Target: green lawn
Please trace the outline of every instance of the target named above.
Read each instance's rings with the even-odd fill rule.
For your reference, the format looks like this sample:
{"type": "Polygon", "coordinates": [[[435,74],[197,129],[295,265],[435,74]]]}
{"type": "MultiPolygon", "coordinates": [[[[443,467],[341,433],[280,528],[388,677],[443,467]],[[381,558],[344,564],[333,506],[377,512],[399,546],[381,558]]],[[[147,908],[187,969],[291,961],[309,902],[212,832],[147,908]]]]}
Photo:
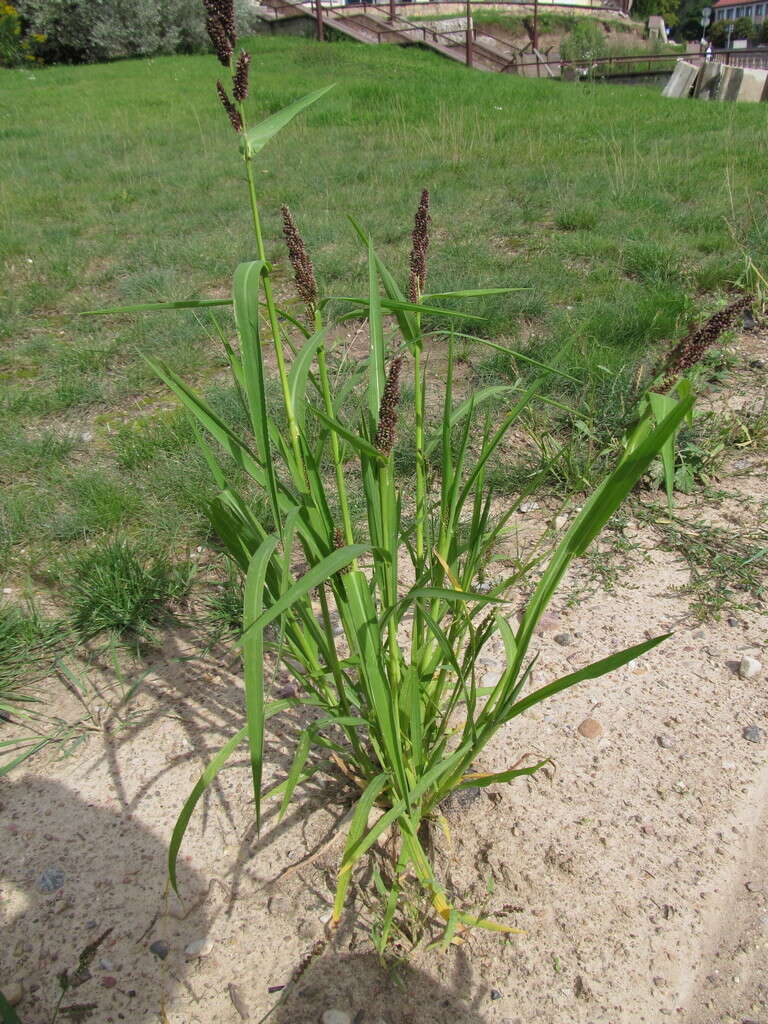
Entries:
{"type": "MultiPolygon", "coordinates": [[[[661,344],[685,332],[687,317],[711,311],[750,253],[764,267],[768,256],[765,194],[768,106],[665,101],[655,90],[526,80],[474,72],[420,50],[261,37],[252,41],[251,117],[270,112],[303,93],[335,80],[339,86],[260,155],[258,171],[270,256],[284,268],[278,205],[289,202],[310,246],[324,292],[346,295],[363,283],[364,259],[345,215],[351,214],[369,228],[387,259],[405,276],[413,212],[422,186],[431,189],[434,226],[430,289],[508,285],[527,290],[474,305],[487,318],[478,330],[574,372],[581,384],[557,387],[557,396],[577,405],[588,428],[603,440],[617,434],[630,410],[637,364],[654,359],[661,344]]],[[[5,255],[1,308],[0,557],[3,581],[57,582],[59,561],[83,541],[125,534],[147,548],[182,548],[205,537],[204,501],[212,489],[189,427],[140,358],[156,354],[200,384],[220,409],[237,414],[232,392],[220,383],[224,361],[208,324],[187,313],[85,319],[74,314],[96,306],[221,294],[238,262],[253,255],[237,144],[213,91],[214,57],[176,57],[1,73],[0,251],[5,255]]],[[[474,380],[527,375],[524,367],[474,348],[469,355],[474,380]]]]}

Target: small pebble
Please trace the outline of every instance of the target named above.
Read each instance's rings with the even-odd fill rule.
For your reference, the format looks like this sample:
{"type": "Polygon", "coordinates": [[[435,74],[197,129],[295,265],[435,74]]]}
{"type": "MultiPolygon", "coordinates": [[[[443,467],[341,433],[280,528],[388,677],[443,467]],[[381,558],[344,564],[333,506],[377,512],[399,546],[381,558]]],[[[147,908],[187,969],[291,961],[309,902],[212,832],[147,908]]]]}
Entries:
{"type": "Polygon", "coordinates": [[[524,514],[529,512],[538,510],[540,507],[539,503],[535,501],[523,501],[519,507],[519,511],[524,514]]]}
{"type": "Polygon", "coordinates": [[[113,976],[104,976],[101,980],[101,986],[105,988],[114,988],[117,984],[117,979],[113,976]]]}
{"type": "Polygon", "coordinates": [[[603,734],[603,729],[599,722],[591,718],[586,718],[578,727],[578,732],[587,739],[595,739],[599,737],[603,734]]]}
{"type": "Polygon", "coordinates": [[[12,1006],[18,1005],[22,1000],[24,992],[22,983],[14,981],[4,985],[1,990],[7,1002],[12,1006]]]}
{"type": "Polygon", "coordinates": [[[38,884],[40,891],[49,893],[54,892],[62,888],[64,883],[64,874],[62,870],[56,867],[44,869],[41,875],[38,884]]]}
{"type": "Polygon", "coordinates": [[[106,959],[101,959],[99,962],[99,966],[102,970],[109,971],[114,971],[114,964],[110,961],[106,959]]]}
{"type": "Polygon", "coordinates": [[[659,736],[658,735],[657,740],[658,744],[663,748],[668,749],[673,748],[675,744],[673,738],[665,734],[663,734],[659,736]]]}
{"type": "Polygon", "coordinates": [[[562,530],[567,526],[568,522],[568,517],[565,515],[559,515],[554,518],[553,525],[556,530],[562,530]]]}
{"type": "Polygon", "coordinates": [[[207,956],[212,952],[214,945],[213,940],[209,938],[200,938],[188,944],[185,948],[185,956],[189,959],[195,959],[207,956]]]}
{"type": "Polygon", "coordinates": [[[751,725],[751,726],[744,728],[742,734],[744,739],[750,742],[757,744],[764,742],[765,738],[765,734],[762,729],[755,725],[751,725]]]}
{"type": "Polygon", "coordinates": [[[492,989],[490,995],[491,1000],[499,1000],[503,998],[502,993],[496,989],[492,989]]]}
{"type": "Polygon", "coordinates": [[[322,1024],[352,1024],[352,1017],[344,1011],[336,1009],[328,1009],[322,1015],[321,1020],[322,1024]]]}
{"type": "Polygon", "coordinates": [[[727,622],[728,626],[733,627],[737,627],[741,624],[738,619],[734,617],[728,617],[727,622]]]}
{"type": "Polygon", "coordinates": [[[149,947],[149,951],[162,960],[166,958],[169,952],[169,946],[164,940],[155,940],[149,947]]]}
{"type": "Polygon", "coordinates": [[[745,654],[741,659],[738,672],[741,679],[748,679],[753,678],[761,672],[762,666],[760,662],[755,658],[745,654]]]}
{"type": "Polygon", "coordinates": [[[555,642],[562,646],[567,646],[571,644],[573,639],[570,633],[565,632],[561,633],[555,634],[553,638],[555,642]]]}

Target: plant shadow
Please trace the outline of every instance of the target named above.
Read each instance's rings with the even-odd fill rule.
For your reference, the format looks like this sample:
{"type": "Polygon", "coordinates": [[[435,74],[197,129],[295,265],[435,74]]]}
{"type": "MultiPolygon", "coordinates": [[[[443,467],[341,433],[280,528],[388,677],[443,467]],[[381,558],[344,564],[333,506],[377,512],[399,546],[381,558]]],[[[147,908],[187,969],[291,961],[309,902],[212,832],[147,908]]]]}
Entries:
{"type": "Polygon", "coordinates": [[[347,1014],[354,1024],[444,1024],[448,1021],[460,1021],[464,1024],[487,1024],[488,1018],[480,1010],[479,1001],[489,998],[488,990],[474,985],[469,960],[464,952],[456,956],[454,973],[449,986],[441,984],[428,974],[405,962],[385,965],[375,953],[327,955],[314,960],[295,982],[269,1019],[274,1024],[316,1024],[327,1010],[334,1009],[347,1014]]]}
{"type": "Polygon", "coordinates": [[[187,864],[180,865],[180,881],[188,902],[183,904],[172,894],[164,894],[167,848],[164,841],[113,802],[114,809],[89,803],[60,783],[28,775],[16,781],[4,781],[0,790],[0,830],[3,836],[3,855],[0,861],[0,888],[3,892],[0,955],[0,989],[20,983],[24,993],[17,1012],[24,1024],[42,1024],[51,1020],[61,992],[59,977],[65,970],[72,981],[61,1002],[60,1020],[77,1019],[77,1007],[88,1007],[84,1017],[101,1021],[123,1019],[139,1024],[157,1022],[164,998],[180,985],[191,991],[190,973],[195,961],[185,958],[185,947],[206,935],[211,923],[206,880],[187,864]],[[82,952],[102,936],[87,971],[76,971],[82,952]],[[149,948],[158,941],[167,945],[165,957],[162,947],[149,948]]]}

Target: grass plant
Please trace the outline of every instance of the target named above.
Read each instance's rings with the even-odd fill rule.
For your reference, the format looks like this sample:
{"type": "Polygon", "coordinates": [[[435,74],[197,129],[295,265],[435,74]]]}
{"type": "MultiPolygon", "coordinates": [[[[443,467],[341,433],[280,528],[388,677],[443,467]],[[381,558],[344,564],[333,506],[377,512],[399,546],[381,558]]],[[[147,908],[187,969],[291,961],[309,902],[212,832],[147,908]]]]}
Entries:
{"type": "Polygon", "coordinates": [[[208,435],[197,438],[219,491],[209,510],[213,530],[244,579],[242,648],[247,719],[207,767],[183,808],[171,840],[168,867],[175,888],[178,851],[196,803],[241,742],[248,743],[257,828],[267,799],[279,797],[282,817],[303,781],[318,773],[340,771],[352,789],[352,810],[338,876],[332,923],[340,921],[353,869],[379,838],[393,831],[397,850],[392,878],[382,886],[387,906],[376,936],[380,950],[387,946],[406,877],[415,878],[442,921],[444,944],[471,926],[511,932],[507,926],[451,905],[430,861],[425,833],[446,797],[457,790],[498,784],[535,773],[546,761],[489,773],[481,770],[482,751],[501,728],[530,708],[585,679],[594,679],[641,655],[666,638],[656,637],[532,689],[531,637],[571,562],[584,553],[691,409],[692,397],[681,397],[632,444],[586,502],[546,563],[520,563],[501,577],[489,572],[497,543],[518,508],[514,501],[497,510],[485,472],[491,458],[527,409],[544,397],[545,381],[562,373],[515,351],[537,374],[530,384],[489,385],[460,400],[455,393],[456,347],[453,332],[478,321],[473,307],[510,289],[426,287],[430,228],[429,193],[423,190],[415,216],[406,280],[390,270],[366,230],[351,221],[365,261],[365,290],[321,291],[307,247],[287,206],[281,216],[299,303],[287,308],[278,300],[274,267],[267,255],[259,193],[262,151],[278,132],[328,93],[329,84],[251,124],[247,102],[250,55],[236,55],[232,5],[228,0],[206,0],[212,39],[227,80],[216,88],[241,149],[249,199],[254,258],[237,265],[230,293],[220,298],[111,308],[104,313],[231,307],[239,345],[221,336],[235,386],[248,416],[245,429],[236,432],[167,362],[149,356],[148,363],[208,435]],[[292,707],[310,712],[286,778],[275,786],[264,787],[265,722],[292,707]],[[368,324],[368,351],[340,387],[328,317],[329,309],[368,324]],[[399,408],[405,376],[412,382],[414,486],[400,486],[393,467],[399,408]],[[439,408],[429,408],[427,358],[435,331],[449,339],[439,408]],[[481,686],[477,659],[495,633],[503,639],[507,663],[496,685],[481,686]],[[269,658],[294,678],[295,696],[269,699],[269,658]],[[242,495],[220,454],[252,480],[260,496],[256,505],[242,495]],[[511,601],[525,588],[531,592],[519,625],[509,623],[511,601]],[[495,419],[485,403],[504,396],[504,407],[495,419]],[[350,480],[358,480],[359,504],[353,516],[350,480]],[[277,380],[279,418],[267,384],[277,380]],[[438,451],[440,473],[430,471],[430,456],[438,451]]]}
{"type": "Polygon", "coordinates": [[[183,597],[189,588],[192,572],[191,566],[172,565],[165,557],[145,555],[123,539],[92,547],[71,559],[67,571],[67,592],[71,608],[71,618],[77,632],[83,639],[90,639],[101,633],[143,641],[150,641],[156,637],[156,627],[167,617],[169,604],[183,597]]]}
{"type": "MultiPolygon", "coordinates": [[[[759,104],[671,105],[655,89],[583,86],[474,73],[430,53],[396,47],[325,46],[306,40],[263,36],[253,40],[252,85],[266,114],[292,99],[298,79],[310,90],[335,79],[340,87],[287,128],[279,149],[264,149],[257,172],[267,252],[280,294],[289,292],[289,267],[280,243],[279,204],[284,201],[299,209],[319,278],[336,294],[365,287],[365,260],[352,231],[337,230],[342,211],[364,222],[385,262],[394,263],[406,246],[414,182],[429,178],[433,210],[446,230],[430,264],[431,287],[438,292],[465,282],[524,286],[526,291],[487,295],[468,310],[486,318],[464,323],[464,332],[497,339],[570,373],[577,383],[552,374],[542,385],[546,394],[574,406],[612,451],[626,428],[638,363],[654,362],[660,347],[684,334],[689,317],[714,306],[751,257],[763,268],[768,262],[763,164],[766,136],[759,104]],[[673,282],[639,267],[635,256],[653,246],[679,275],[673,282]]],[[[221,392],[226,367],[217,334],[198,311],[72,322],[71,313],[82,308],[226,293],[232,252],[249,254],[253,247],[238,211],[239,176],[221,172],[219,152],[228,125],[219,123],[215,95],[192,104],[188,97],[203,94],[215,57],[186,55],[91,66],[0,70],[0,88],[9,100],[0,115],[0,175],[2,287],[0,291],[0,410],[0,561],[10,582],[27,577],[49,586],[43,566],[100,537],[128,536],[141,547],[171,544],[180,553],[205,538],[204,504],[215,495],[193,438],[164,420],[167,402],[139,351],[172,361],[237,430],[237,400],[221,392]],[[87,471],[112,485],[99,493],[105,518],[88,515],[89,487],[69,481],[87,471]],[[58,446],[32,451],[44,435],[58,446]]],[[[490,353],[484,345],[467,341],[467,359],[478,366],[490,353]]],[[[536,379],[535,366],[515,365],[522,386],[536,379]]],[[[507,478],[517,479],[512,450],[504,455],[507,478]]],[[[562,430],[564,421],[542,417],[543,430],[562,430]]],[[[222,309],[222,327],[232,333],[231,312],[222,309]]]]}

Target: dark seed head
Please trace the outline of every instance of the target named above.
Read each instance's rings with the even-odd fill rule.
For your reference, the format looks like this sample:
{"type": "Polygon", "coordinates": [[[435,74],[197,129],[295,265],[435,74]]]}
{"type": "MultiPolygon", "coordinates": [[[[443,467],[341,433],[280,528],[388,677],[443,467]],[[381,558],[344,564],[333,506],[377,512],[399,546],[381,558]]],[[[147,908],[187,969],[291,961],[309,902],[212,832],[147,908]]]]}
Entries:
{"type": "Polygon", "coordinates": [[[235,131],[240,133],[243,128],[243,124],[240,114],[232,102],[229,98],[220,81],[217,81],[217,93],[235,131]]]}
{"type": "Polygon", "coordinates": [[[374,443],[379,452],[387,456],[391,454],[395,439],[395,429],[397,421],[397,407],[400,397],[400,389],[399,380],[402,361],[402,357],[398,356],[391,362],[384,391],[380,402],[379,415],[379,420],[374,443]]]}
{"type": "Polygon", "coordinates": [[[733,326],[739,317],[753,305],[754,297],[750,295],[742,295],[728,306],[712,316],[702,324],[694,329],[672,349],[666,361],[664,378],[658,390],[663,393],[667,392],[681,375],[699,363],[706,352],[726,330],[733,326]]]}
{"type": "Polygon", "coordinates": [[[429,190],[423,189],[415,217],[412,235],[412,248],[409,261],[410,269],[408,292],[409,301],[418,302],[425,286],[427,270],[427,255],[429,243],[429,227],[431,220],[429,213],[429,190]]]}
{"type": "Polygon", "coordinates": [[[312,262],[303,239],[299,232],[290,210],[287,205],[282,205],[281,210],[283,225],[283,232],[286,242],[290,261],[293,268],[296,287],[299,295],[306,305],[307,315],[310,320],[314,317],[315,310],[317,303],[317,285],[312,262]]]}
{"type": "Polygon", "coordinates": [[[223,65],[229,67],[232,54],[236,41],[236,31],[234,11],[234,0],[203,0],[204,7],[206,12],[206,29],[218,58],[223,65]]]}
{"type": "Polygon", "coordinates": [[[249,67],[251,59],[250,54],[243,50],[239,55],[233,79],[233,93],[235,100],[241,103],[247,98],[248,92],[249,67]]]}

